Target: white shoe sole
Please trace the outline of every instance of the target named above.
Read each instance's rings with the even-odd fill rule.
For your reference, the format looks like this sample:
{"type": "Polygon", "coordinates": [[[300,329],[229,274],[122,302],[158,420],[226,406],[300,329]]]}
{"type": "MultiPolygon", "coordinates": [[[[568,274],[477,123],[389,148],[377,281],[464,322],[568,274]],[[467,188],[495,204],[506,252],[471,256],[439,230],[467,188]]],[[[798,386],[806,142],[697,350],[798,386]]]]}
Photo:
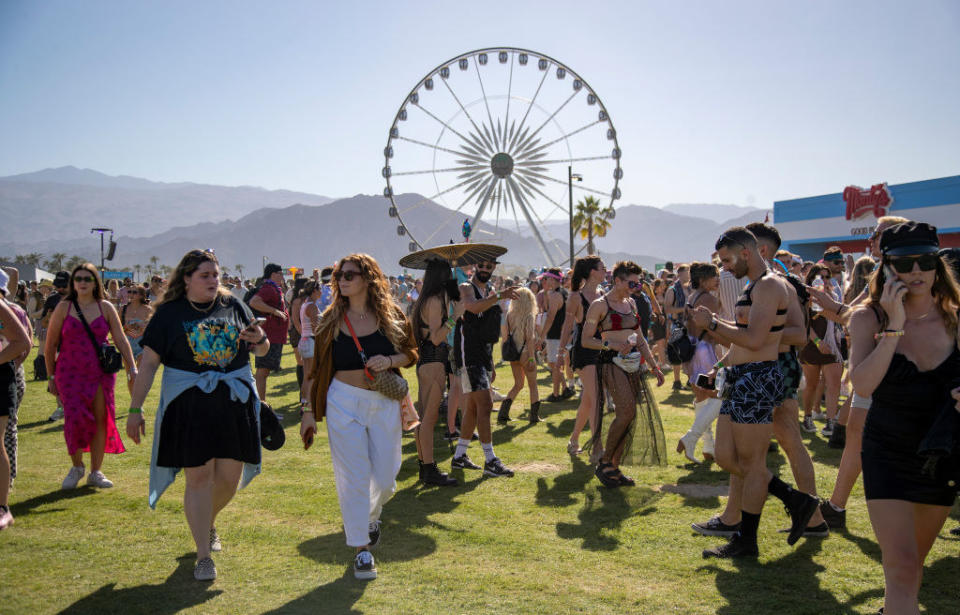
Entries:
{"type": "Polygon", "coordinates": [[[377,578],[377,570],[365,571],[360,571],[355,569],[354,573],[356,579],[363,580],[371,580],[377,578]]]}

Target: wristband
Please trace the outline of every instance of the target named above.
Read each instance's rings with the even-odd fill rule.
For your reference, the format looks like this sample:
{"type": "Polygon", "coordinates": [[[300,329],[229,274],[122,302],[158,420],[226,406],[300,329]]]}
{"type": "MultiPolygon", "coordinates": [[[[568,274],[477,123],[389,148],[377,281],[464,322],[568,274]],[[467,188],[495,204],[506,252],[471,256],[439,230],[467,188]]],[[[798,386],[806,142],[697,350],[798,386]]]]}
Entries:
{"type": "Polygon", "coordinates": [[[128,414],[142,414],[142,408],[140,408],[130,407],[128,410],[128,414]]]}
{"type": "Polygon", "coordinates": [[[262,338],[255,343],[253,344],[256,346],[262,345],[263,343],[267,341],[267,337],[265,334],[262,338]]]}
{"type": "Polygon", "coordinates": [[[875,340],[879,340],[885,337],[900,337],[904,335],[904,330],[891,330],[887,329],[882,332],[875,334],[874,337],[875,340]]]}
{"type": "Polygon", "coordinates": [[[52,374],[48,376],[48,380],[53,381],[55,380],[55,376],[56,375],[52,374]]]}
{"type": "Polygon", "coordinates": [[[813,340],[812,340],[815,345],[817,346],[821,345],[820,344],[823,340],[820,338],[815,336],[813,340]]]}
{"type": "Polygon", "coordinates": [[[454,329],[456,324],[456,320],[451,317],[447,319],[444,324],[450,329],[454,329]]]}
{"type": "Polygon", "coordinates": [[[724,367],[724,364],[722,360],[720,361],[718,361],[714,366],[715,369],[720,369],[724,367]]]}
{"type": "Polygon", "coordinates": [[[502,293],[501,292],[497,292],[496,295],[498,301],[500,301],[502,297],[502,293]]]}
{"type": "Polygon", "coordinates": [[[711,321],[708,327],[710,331],[715,331],[717,328],[719,323],[715,317],[711,317],[711,321]]]}

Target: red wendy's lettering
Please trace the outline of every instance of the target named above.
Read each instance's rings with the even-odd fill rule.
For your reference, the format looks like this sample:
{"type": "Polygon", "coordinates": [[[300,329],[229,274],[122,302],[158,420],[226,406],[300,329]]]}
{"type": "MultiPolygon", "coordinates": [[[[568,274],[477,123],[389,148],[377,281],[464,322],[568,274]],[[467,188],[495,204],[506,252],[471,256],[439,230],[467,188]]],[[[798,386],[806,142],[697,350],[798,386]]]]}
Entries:
{"type": "Polygon", "coordinates": [[[842,196],[846,204],[846,219],[851,220],[861,217],[869,213],[878,218],[885,215],[888,208],[893,201],[886,183],[876,184],[865,190],[857,186],[849,186],[843,190],[842,196]]]}

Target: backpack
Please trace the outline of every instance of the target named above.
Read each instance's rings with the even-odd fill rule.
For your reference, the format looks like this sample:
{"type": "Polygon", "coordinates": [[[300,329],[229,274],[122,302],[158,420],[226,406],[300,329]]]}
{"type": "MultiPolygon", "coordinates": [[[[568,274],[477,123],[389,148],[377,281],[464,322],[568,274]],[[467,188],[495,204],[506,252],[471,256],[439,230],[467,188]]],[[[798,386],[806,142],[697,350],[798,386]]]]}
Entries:
{"type": "Polygon", "coordinates": [[[37,355],[33,361],[34,373],[34,381],[44,381],[48,380],[48,375],[44,358],[42,355],[37,355]]]}
{"type": "Polygon", "coordinates": [[[518,348],[512,335],[507,335],[501,346],[502,360],[509,362],[514,362],[520,360],[523,347],[518,348]]]}
{"type": "Polygon", "coordinates": [[[678,321],[674,323],[670,332],[667,343],[667,357],[671,365],[678,365],[690,361],[694,356],[696,347],[689,334],[686,327],[678,321]]]}

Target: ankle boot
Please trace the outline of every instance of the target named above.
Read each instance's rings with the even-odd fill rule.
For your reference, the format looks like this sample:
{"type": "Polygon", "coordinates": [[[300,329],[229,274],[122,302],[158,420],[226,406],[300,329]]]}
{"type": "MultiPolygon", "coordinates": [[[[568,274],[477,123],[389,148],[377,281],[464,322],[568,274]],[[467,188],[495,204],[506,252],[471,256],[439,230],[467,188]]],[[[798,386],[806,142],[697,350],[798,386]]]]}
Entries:
{"type": "Polygon", "coordinates": [[[529,420],[530,424],[535,424],[541,422],[542,420],[539,416],[539,412],[541,401],[536,401],[531,404],[529,416],[529,420]]]}
{"type": "Polygon", "coordinates": [[[511,420],[509,415],[509,411],[511,407],[513,400],[509,398],[505,398],[501,403],[497,418],[497,424],[506,424],[511,420]]]}
{"type": "Polygon", "coordinates": [[[296,376],[298,384],[298,387],[302,389],[304,377],[304,365],[297,365],[296,370],[296,376]]]}
{"type": "Polygon", "coordinates": [[[420,481],[426,485],[441,486],[456,486],[458,483],[457,479],[451,477],[447,474],[440,471],[436,463],[432,463],[426,464],[421,461],[421,468],[420,481]]]}

